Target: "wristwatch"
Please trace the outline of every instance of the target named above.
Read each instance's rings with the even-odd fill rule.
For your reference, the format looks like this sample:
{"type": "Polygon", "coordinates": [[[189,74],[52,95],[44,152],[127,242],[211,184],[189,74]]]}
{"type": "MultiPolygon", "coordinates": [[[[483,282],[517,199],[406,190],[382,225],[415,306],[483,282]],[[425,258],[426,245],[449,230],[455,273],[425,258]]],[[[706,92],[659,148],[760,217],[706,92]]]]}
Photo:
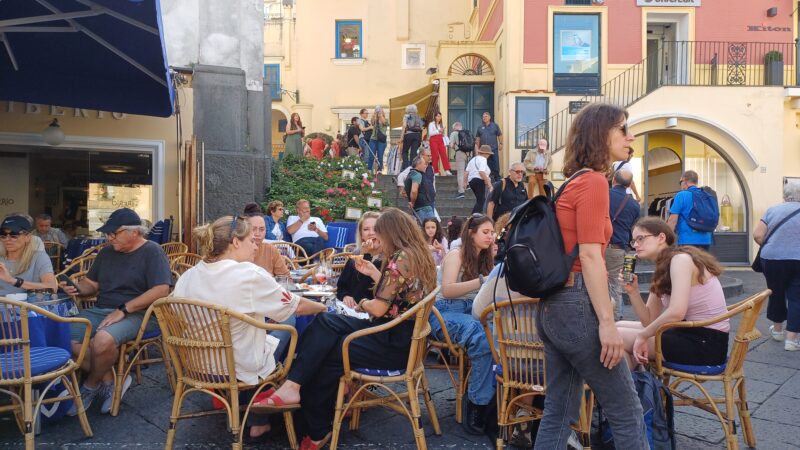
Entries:
{"type": "Polygon", "coordinates": [[[19,288],[23,285],[25,281],[24,279],[20,277],[16,277],[15,280],[14,287],[19,288]]]}
{"type": "Polygon", "coordinates": [[[117,309],[123,312],[126,317],[129,313],[127,310],[125,302],[117,307],[117,309]]]}

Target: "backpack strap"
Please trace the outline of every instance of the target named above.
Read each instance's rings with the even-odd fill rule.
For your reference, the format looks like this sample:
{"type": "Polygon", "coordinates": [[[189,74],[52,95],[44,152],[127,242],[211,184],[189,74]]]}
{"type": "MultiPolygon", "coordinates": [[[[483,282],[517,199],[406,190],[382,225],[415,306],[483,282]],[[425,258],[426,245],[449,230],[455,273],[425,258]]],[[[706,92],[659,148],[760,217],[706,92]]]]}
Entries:
{"type": "Polygon", "coordinates": [[[630,195],[626,194],[623,201],[617,209],[611,221],[613,223],[614,223],[630,198],[630,195]]]}
{"type": "Polygon", "coordinates": [[[800,207],[796,210],[788,215],[783,219],[771,230],[770,230],[760,246],[762,248],[766,245],[768,240],[783,224],[794,216],[800,213],[800,207]]]}
{"type": "Polygon", "coordinates": [[[575,173],[560,186],[554,198],[553,199],[553,203],[556,203],[567,186],[570,182],[574,180],[580,176],[592,171],[591,169],[582,169],[575,173]]]}

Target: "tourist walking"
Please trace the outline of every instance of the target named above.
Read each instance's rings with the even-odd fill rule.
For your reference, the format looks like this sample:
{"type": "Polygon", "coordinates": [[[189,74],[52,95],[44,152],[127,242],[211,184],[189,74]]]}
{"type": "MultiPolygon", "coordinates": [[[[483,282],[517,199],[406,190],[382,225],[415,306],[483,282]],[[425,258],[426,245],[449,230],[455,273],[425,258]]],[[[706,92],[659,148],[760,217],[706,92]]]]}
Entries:
{"type": "Polygon", "coordinates": [[[403,118],[403,125],[398,146],[402,156],[402,170],[409,166],[411,162],[417,155],[418,150],[421,144],[423,126],[423,122],[418,113],[416,104],[411,104],[406,107],[406,113],[403,118]]]}
{"type": "Polygon", "coordinates": [[[491,170],[488,165],[487,159],[492,153],[491,148],[487,145],[482,145],[477,151],[476,156],[471,159],[466,168],[464,178],[473,192],[476,199],[471,213],[483,213],[485,204],[485,197],[487,189],[491,193],[492,185],[490,177],[491,170]]]}
{"type": "Polygon", "coordinates": [[[494,182],[500,178],[499,159],[499,155],[502,150],[502,133],[499,127],[495,122],[491,121],[491,116],[489,112],[484,112],[482,116],[482,123],[479,127],[476,133],[475,143],[476,149],[483,145],[487,145],[491,148],[492,153],[488,158],[488,164],[491,170],[491,177],[494,182]]]}
{"type": "Polygon", "coordinates": [[[370,171],[374,170],[380,173],[383,169],[383,164],[384,154],[387,144],[387,138],[389,134],[390,127],[384,111],[380,106],[376,106],[373,116],[372,124],[374,128],[369,141],[370,153],[368,157],[368,168],[370,171]]]}
{"type": "Polygon", "coordinates": [[[428,125],[428,138],[430,149],[432,153],[432,166],[435,173],[448,176],[453,175],[450,171],[450,163],[446,145],[444,141],[447,138],[445,129],[442,120],[442,114],[438,112],[434,115],[434,119],[428,125]],[[440,167],[441,160],[441,169],[440,167]]]}

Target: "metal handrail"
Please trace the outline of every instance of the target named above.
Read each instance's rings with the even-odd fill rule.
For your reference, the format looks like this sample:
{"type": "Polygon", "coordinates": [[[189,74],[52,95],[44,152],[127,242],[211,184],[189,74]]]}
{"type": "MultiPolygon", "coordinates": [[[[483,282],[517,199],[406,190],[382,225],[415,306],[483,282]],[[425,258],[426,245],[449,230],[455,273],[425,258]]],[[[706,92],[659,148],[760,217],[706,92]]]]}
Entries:
{"type": "MultiPolygon", "coordinates": [[[[610,103],[623,108],[627,108],[662,86],[763,86],[792,84],[796,77],[794,60],[797,49],[794,43],[697,41],[663,41],[657,50],[601,86],[598,93],[584,96],[579,99],[577,106],[598,102],[610,103]],[[649,73],[657,75],[648,77],[649,73]]],[[[541,123],[518,134],[516,143],[518,148],[534,148],[540,138],[548,139],[552,153],[560,151],[566,144],[567,134],[575,112],[565,108],[541,123]]]]}

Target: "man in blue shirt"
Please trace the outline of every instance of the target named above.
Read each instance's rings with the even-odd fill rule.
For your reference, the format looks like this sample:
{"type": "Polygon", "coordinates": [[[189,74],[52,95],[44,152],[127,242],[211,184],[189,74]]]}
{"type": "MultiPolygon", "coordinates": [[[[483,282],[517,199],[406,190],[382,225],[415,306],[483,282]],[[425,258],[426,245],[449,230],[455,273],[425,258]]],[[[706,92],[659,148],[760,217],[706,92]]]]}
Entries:
{"type": "Polygon", "coordinates": [[[484,112],[482,116],[482,123],[476,132],[475,147],[476,153],[481,145],[488,145],[492,150],[493,154],[486,159],[491,172],[492,181],[496,181],[500,179],[499,159],[499,153],[502,149],[502,133],[499,127],[496,123],[491,121],[491,116],[488,112],[484,112]]]}
{"type": "Polygon", "coordinates": [[[687,218],[693,207],[693,195],[691,191],[698,188],[698,175],[695,171],[687,170],[680,179],[680,184],[682,191],[676,194],[674,198],[669,211],[670,215],[667,221],[668,225],[677,233],[677,245],[691,245],[707,251],[712,243],[712,232],[706,232],[697,230],[688,225],[687,218]]]}
{"type": "Polygon", "coordinates": [[[609,192],[609,210],[612,221],[613,233],[605,254],[611,297],[616,303],[617,316],[621,318],[622,314],[622,296],[623,290],[618,281],[618,275],[623,266],[624,256],[629,247],[632,229],[640,214],[640,205],[626,192],[633,182],[633,174],[626,167],[615,172],[612,181],[612,187],[609,192]]]}

